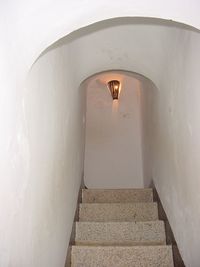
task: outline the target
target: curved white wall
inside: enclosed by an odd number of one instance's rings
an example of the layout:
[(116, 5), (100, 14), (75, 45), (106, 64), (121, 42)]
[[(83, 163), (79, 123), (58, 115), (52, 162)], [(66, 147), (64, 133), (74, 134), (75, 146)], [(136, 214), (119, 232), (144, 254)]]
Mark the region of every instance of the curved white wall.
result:
[[(13, 233), (13, 238), (17, 241), (12, 244), (9, 266), (27, 266), (31, 267), (40, 266), (64, 266), (66, 257), (67, 247), (71, 232), (81, 180), (83, 176), (84, 139), (85, 127), (85, 98), (84, 91), (79, 89), (75, 81), (73, 72), (70, 68), (70, 56), (67, 47), (65, 45), (58, 47), (53, 47), (42, 56), (38, 60), (34, 65), (27, 79), (26, 87), (24, 91), (23, 102), (23, 120), (21, 124), (22, 129), (18, 136), (20, 142), (23, 148), (23, 154), (16, 155), (25, 162), (25, 173), (21, 173), (20, 179), (17, 183), (18, 191), (16, 197), (17, 199), (15, 205), (22, 205), (20, 210), (15, 215), (15, 220), (17, 233)], [(19, 169), (19, 159), (15, 158), (13, 164), (15, 168)], [(27, 255), (23, 255), (25, 249)], [(6, 266), (6, 264), (0, 264), (2, 266)]]
[(165, 74), (162, 79), (162, 86), (159, 91), (152, 84), (143, 83), (142, 88), (142, 101), (144, 125), (143, 131), (146, 147), (144, 151), (146, 155), (144, 159), (144, 179), (145, 185), (149, 185), (151, 177), (153, 179), (165, 208), (168, 216), (186, 266), (194, 267), (198, 267), (200, 262), (199, 250), (200, 244), (200, 232), (199, 228), (200, 216), (200, 208), (198, 204), (200, 200), (200, 169), (199, 165), (200, 153), (200, 143), (199, 139), (200, 133), (200, 110), (198, 100), (200, 96), (199, 86), (200, 82), (199, 72), (200, 64), (200, 38), (199, 34), (186, 34), (174, 35), (174, 46), (168, 48), (167, 52), (168, 58), (165, 63)]
[[(89, 188), (139, 188), (143, 187), (142, 161), (141, 142), (141, 128), (140, 105), (140, 85), (137, 79), (129, 76), (124, 72), (115, 71), (98, 74), (85, 81), (82, 86), (86, 89), (87, 98), (86, 115), (86, 134), (84, 168), (84, 179), (85, 185)], [(107, 87), (107, 82), (113, 79), (120, 80), (121, 85), (120, 98), (114, 102)]]
[(7, 180), (2, 183), (1, 205), (5, 208), (1, 210), (1, 248), (0, 266), (31, 267), (42, 266), (47, 267), (64, 266), (66, 257), (67, 248), (71, 232), (80, 184), (83, 177), (84, 135), (85, 98), (84, 91), (80, 91), (74, 79), (73, 72), (70, 68), (70, 57), (67, 47), (63, 45), (59, 47), (53, 47), (37, 60), (28, 76), (21, 100), (22, 109), (17, 115), (18, 119), (16, 123), (20, 125), (16, 134), (17, 144), (11, 141), (9, 149), (15, 150), (9, 159), (11, 163), (9, 176), (6, 176)]
[[(155, 95), (153, 123), (156, 127), (158, 140), (150, 139), (156, 145), (160, 145), (159, 150), (153, 146), (153, 177), (168, 215), (184, 259), (187, 266), (198, 267), (199, 261), (199, 256), (196, 250), (199, 246), (198, 225), (200, 214), (198, 207), (195, 209), (199, 194), (198, 144), (199, 128), (198, 118), (199, 78), (199, 34), (188, 29), (166, 26), (155, 25), (140, 21), (133, 24), (119, 26), (120, 22), (105, 22), (103, 27), (111, 27), (104, 30), (95, 25), (89, 35), (85, 29), (86, 36), (76, 35), (74, 39), (66, 40), (69, 51), (70, 69), (74, 83), (73, 88), (77, 88), (81, 81), (94, 73), (108, 69), (123, 69), (138, 72), (151, 79), (159, 89)], [(51, 254), (48, 250), (47, 241), (44, 247), (45, 254), (41, 255), (33, 254), (29, 246), (20, 246), (16, 249), (17, 245), (14, 241), (23, 239), (23, 244), (27, 244), (30, 240), (29, 231), (25, 237), (23, 231), (16, 231), (17, 224), (23, 229), (24, 222), (18, 219), (28, 215), (30, 210), (26, 206), (24, 186), (31, 175), (30, 157), (27, 161), (27, 151), (24, 147), (26, 131), (23, 120), (28, 115), (24, 108), (28, 103), (25, 99), (24, 82), (29, 69), (33, 62), (46, 47), (57, 39), (74, 30), (96, 21), (117, 16), (150, 16), (178, 20), (199, 27), (200, 21), (198, 12), (199, 8), (199, 1), (158, 1), (152, 2), (145, 0), (139, 2), (127, 1), (92, 2), (87, 4), (83, 1), (58, 1), (54, 2), (42, 1), (27, 2), (23, 1), (8, 1), (1, 3), (0, 25), (2, 40), (0, 47), (1, 60), (0, 65), (1, 100), (0, 111), (1, 128), (0, 135), (0, 154), (1, 166), (0, 170), (1, 184), (0, 190), (1, 220), (0, 229), (2, 236), (0, 247), (2, 266), (14, 265), (20, 248), (20, 266), (25, 265), (34, 255), (38, 255), (38, 261), (47, 261)], [(180, 126), (176, 131), (171, 127), (172, 123), (168, 116), (168, 106), (173, 107), (176, 99), (176, 107), (173, 119), (174, 126)], [(175, 135), (179, 134), (179, 129), (182, 137), (179, 141)], [(33, 243), (35, 244), (39, 235), (35, 235)], [(187, 125), (183, 119), (182, 113), (186, 116)], [(16, 210), (24, 213), (18, 217)], [(171, 150), (165, 155), (164, 148)], [(189, 150), (191, 157), (185, 157)], [(193, 227), (187, 226), (190, 221)], [(180, 119), (180, 125), (175, 123)], [(174, 162), (170, 161), (173, 155)], [(66, 246), (69, 239), (66, 237)], [(64, 261), (62, 256), (60, 264)]]

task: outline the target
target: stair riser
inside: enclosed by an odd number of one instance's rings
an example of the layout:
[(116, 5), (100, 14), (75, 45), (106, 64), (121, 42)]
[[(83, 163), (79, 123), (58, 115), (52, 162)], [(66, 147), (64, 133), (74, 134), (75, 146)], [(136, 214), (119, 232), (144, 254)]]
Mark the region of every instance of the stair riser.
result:
[(164, 241), (143, 242), (142, 241), (138, 242), (130, 241), (131, 242), (126, 241), (118, 242), (107, 242), (107, 243), (103, 241), (104, 242), (99, 242), (91, 241), (93, 242), (85, 241), (75, 241), (75, 245), (80, 246), (145, 246), (162, 245), (166, 245), (166, 242)]

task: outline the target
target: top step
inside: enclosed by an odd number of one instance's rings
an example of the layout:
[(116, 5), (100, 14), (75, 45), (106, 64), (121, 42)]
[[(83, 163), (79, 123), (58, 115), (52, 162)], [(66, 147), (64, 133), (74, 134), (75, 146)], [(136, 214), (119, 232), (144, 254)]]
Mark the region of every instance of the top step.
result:
[(153, 190), (150, 188), (146, 188), (144, 189), (82, 189), (82, 202), (85, 203), (124, 203), (143, 202), (153, 202)]

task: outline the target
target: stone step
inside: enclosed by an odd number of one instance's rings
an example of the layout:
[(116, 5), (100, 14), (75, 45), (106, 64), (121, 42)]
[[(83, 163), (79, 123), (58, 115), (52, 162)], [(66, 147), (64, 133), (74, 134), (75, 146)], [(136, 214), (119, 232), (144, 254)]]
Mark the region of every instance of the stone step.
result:
[(133, 247), (127, 246), (123, 247), (115, 246), (99, 246), (95, 247), (89, 246), (72, 246), (72, 267), (134, 267), (173, 267), (172, 249), (171, 246), (131, 246)]
[(165, 227), (163, 221), (150, 221), (148, 222), (76, 222), (76, 231), (75, 244), (78, 245), (130, 245), (128, 246), (135, 245), (166, 245)]
[(157, 203), (153, 202), (151, 203), (89, 203), (84, 203), (80, 204), (79, 209), (79, 221), (91, 221), (98, 222), (105, 221), (109, 222), (116, 221), (122, 221), (126, 222), (135, 221), (153, 221), (158, 220), (158, 210)]
[(82, 192), (82, 202), (85, 203), (121, 203), (126, 202), (124, 203), (139, 202), (153, 202), (153, 191), (150, 187), (145, 189), (83, 189)]

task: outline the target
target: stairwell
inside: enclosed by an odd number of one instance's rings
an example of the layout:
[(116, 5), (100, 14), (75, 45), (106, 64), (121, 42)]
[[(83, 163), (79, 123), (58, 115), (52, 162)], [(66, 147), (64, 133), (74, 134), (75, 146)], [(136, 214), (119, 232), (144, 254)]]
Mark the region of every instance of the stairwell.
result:
[(76, 223), (75, 244), (72, 248), (71, 253), (71, 266), (74, 267), (150, 267), (170, 267), (174, 266), (173, 262), (172, 249), (171, 245), (166, 245), (166, 236), (164, 222), (158, 219), (158, 207), (156, 202), (153, 202), (153, 190), (149, 189), (118, 189), (114, 190), (110, 189), (82, 189), (82, 202), (79, 207), (79, 219)]

